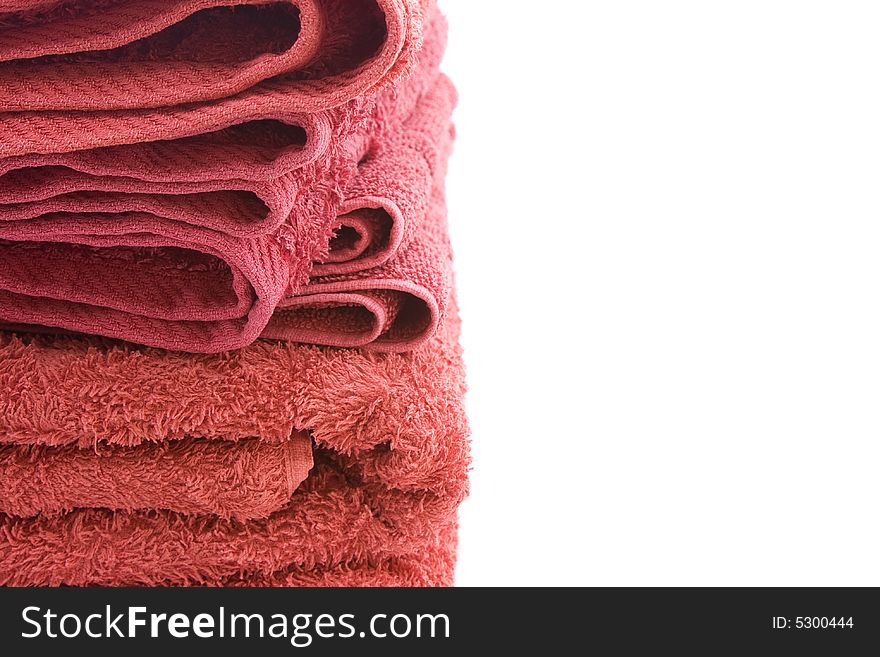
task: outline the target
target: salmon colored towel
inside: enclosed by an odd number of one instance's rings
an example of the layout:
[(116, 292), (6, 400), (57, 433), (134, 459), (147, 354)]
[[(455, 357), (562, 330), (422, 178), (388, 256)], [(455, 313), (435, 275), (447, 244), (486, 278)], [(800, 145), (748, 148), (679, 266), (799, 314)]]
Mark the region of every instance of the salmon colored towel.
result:
[[(457, 507), (467, 493), (468, 431), (463, 407), (464, 381), (458, 338), (458, 318), (454, 308), (430, 342), (407, 354), (377, 354), (264, 341), (225, 355), (194, 355), (125, 346), (94, 338), (0, 335), (0, 440), (5, 444), (0, 462), (0, 534), (0, 585), (450, 585), (454, 568)], [(215, 461), (206, 448), (235, 451), (287, 445), (307, 431), (314, 442), (314, 468), (290, 498), (257, 519), (190, 492), (189, 499), (172, 500), (171, 492), (210, 490), (206, 475), (238, 480), (236, 459)], [(175, 463), (191, 466), (168, 469), (151, 492), (141, 476), (111, 476), (126, 466), (115, 461), (123, 451), (127, 460), (159, 473), (164, 455), (173, 451)], [(276, 472), (285, 468), (268, 452), (263, 463)], [(18, 493), (16, 483), (27, 481), (26, 494)], [(102, 485), (90, 491), (97, 476)], [(61, 473), (70, 478), (60, 486)]]
[[(391, 351), (410, 350), (428, 338), (441, 320), (448, 290), (448, 254), (425, 221), (433, 184), (443, 175), (451, 141), (449, 118), (456, 95), (449, 81), (436, 73), (445, 43), (445, 22), (434, 12), (416, 75), (381, 95), (369, 119), (349, 134), (354, 115), (348, 110), (337, 123), (328, 154), (281, 177), (247, 184), (239, 180), (201, 180), (192, 167), (182, 166), (160, 177), (159, 155), (105, 149), (0, 160), (0, 226), (0, 255), (10, 266), (0, 273), (0, 318), (7, 327), (49, 327), (108, 336), (142, 344), (195, 352), (216, 352), (244, 346), (260, 336), (338, 346), (354, 346)], [(218, 145), (230, 146), (224, 141), (200, 145), (213, 163)], [(234, 165), (247, 161), (233, 150), (222, 151)], [(192, 180), (173, 182), (173, 175)]]
[(241, 520), (266, 517), (286, 503), (294, 491), (306, 478), (313, 465), (311, 442), (307, 434), (298, 431), (287, 441), (276, 443), (251, 439), (238, 442), (198, 440), (172, 441), (129, 448), (114, 446), (98, 446), (93, 450), (70, 446), (57, 448), (0, 446), (0, 513), (22, 517), (34, 517), (40, 514), (54, 516), (80, 508), (105, 508), (126, 511), (160, 509), (190, 514), (208, 514)]

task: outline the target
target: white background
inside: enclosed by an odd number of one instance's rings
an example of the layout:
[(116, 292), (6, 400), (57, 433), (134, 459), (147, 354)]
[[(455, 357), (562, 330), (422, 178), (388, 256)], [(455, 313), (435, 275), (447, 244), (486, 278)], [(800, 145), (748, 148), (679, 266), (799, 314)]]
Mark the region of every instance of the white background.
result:
[(445, 69), (459, 85), (458, 140), (448, 183), (469, 376), (474, 455), (472, 496), (462, 509), (458, 585), (880, 585), (880, 448), (880, 3), (796, 0), (592, 1), (440, 0), (452, 26)]

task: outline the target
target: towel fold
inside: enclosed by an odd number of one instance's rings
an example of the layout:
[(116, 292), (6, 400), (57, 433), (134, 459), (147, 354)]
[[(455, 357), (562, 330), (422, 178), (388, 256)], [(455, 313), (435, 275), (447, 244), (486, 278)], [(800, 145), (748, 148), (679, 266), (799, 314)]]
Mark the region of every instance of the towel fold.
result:
[(8, 446), (0, 447), (0, 513), (22, 517), (43, 515), (54, 516), (79, 508), (101, 508), (124, 511), (159, 509), (191, 514), (211, 514), (224, 518), (243, 520), (266, 517), (287, 503), (292, 493), (307, 476), (313, 464), (310, 438), (304, 433), (295, 433), (287, 442), (275, 443), (250, 439), (239, 442), (190, 440), (144, 445), (134, 449), (105, 446), (90, 450), (67, 447), (35, 447), (30, 449)]
[[(400, 231), (405, 232), (408, 225), (414, 233), (409, 243), (382, 266), (349, 274), (341, 274), (314, 279), (301, 293), (281, 300), (263, 335), (268, 338), (386, 351), (407, 351), (423, 343), (435, 332), (443, 317), (450, 292), (452, 272), (452, 255), (447, 233), (446, 214), (441, 180), (435, 185), (423, 216), (402, 211), (403, 204), (394, 204), (391, 198), (372, 197), (369, 203), (382, 202), (399, 217)], [(427, 201), (421, 200), (415, 205), (422, 205)]]
[(232, 124), (295, 112), (315, 112), (336, 107), (405, 76), (410, 71), (422, 37), (422, 23), (434, 0), (132, 0), (72, 1), (24, 0), (0, 6), (0, 143), (0, 156), (64, 152), (127, 143), (176, 139), (212, 131)]
[(410, 587), (453, 586), (457, 542), (456, 527), (450, 527), (440, 532), (436, 544), (427, 547), (419, 555), (373, 559), (367, 558), (330, 568), (319, 567), (310, 569), (295, 567), (267, 576), (232, 577), (223, 581), (222, 586), (275, 587)]
[(380, 97), (369, 121), (351, 136), (335, 135), (329, 164), (332, 177), (316, 184), (314, 166), (248, 187), (239, 181), (161, 182), (105, 174), (113, 169), (111, 154), (83, 151), (45, 165), (45, 158), (11, 164), (0, 178), (0, 257), (10, 264), (0, 275), (0, 320), (9, 328), (38, 330), (49, 327), (108, 336), (146, 345), (196, 352), (213, 352), (242, 347), (260, 336), (330, 345), (401, 351), (416, 346), (435, 330), (445, 304), (447, 255), (423, 224), (432, 187), (443, 176), (452, 138), (449, 121), (456, 94), (448, 80), (437, 72), (445, 41), (445, 22), (436, 12), (432, 17), (420, 67), (407, 82)]
[[(276, 444), (287, 441), (292, 432), (309, 431), (316, 446), (314, 468), (284, 506), (264, 518), (242, 522), (211, 515), (158, 510), (134, 511), (82, 508), (60, 516), (19, 517), (0, 513), (0, 583), (14, 585), (226, 584), (231, 583), (390, 581), (385, 565), (418, 562), (427, 569), (419, 575), (406, 571), (420, 583), (446, 584), (451, 579), (457, 507), (467, 491), (467, 427), (462, 402), (464, 388), (457, 315), (453, 307), (440, 331), (424, 346), (407, 354), (375, 354), (263, 341), (231, 354), (197, 356), (112, 344), (93, 338), (0, 335), (0, 385), (4, 420), (0, 437), (10, 450), (22, 450), (16, 477), (30, 476), (23, 468), (40, 469), (39, 462), (25, 458), (30, 445), (61, 445), (90, 451), (103, 444), (138, 450), (164, 440), (186, 442), (200, 436), (219, 442), (249, 437)], [(76, 460), (69, 452), (60, 451), (57, 458)]]

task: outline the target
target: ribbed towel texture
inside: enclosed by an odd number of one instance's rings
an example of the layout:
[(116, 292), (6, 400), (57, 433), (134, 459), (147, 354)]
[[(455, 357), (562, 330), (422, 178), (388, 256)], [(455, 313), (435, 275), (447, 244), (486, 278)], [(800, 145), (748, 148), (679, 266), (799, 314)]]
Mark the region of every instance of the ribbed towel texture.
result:
[(454, 134), (455, 88), (439, 70), (446, 41), (446, 21), (429, 0), (0, 0), (0, 585), (419, 586), (453, 584), (458, 506), (468, 491), (469, 446), (444, 187)]
[(248, 439), (239, 442), (194, 440), (150, 444), (136, 449), (97, 446), (93, 451), (76, 447), (19, 449), (0, 448), (0, 512), (12, 516), (29, 517), (45, 514), (50, 516), (82, 508), (104, 508), (114, 510), (138, 510), (161, 509), (190, 514), (209, 514), (242, 520), (265, 517), (286, 503), (297, 486), (304, 481), (313, 465), (311, 442), (307, 433), (297, 433), (285, 442), (279, 443)]
[[(420, 3), (409, 11), (426, 30), (424, 48), (405, 50), (410, 74), (376, 96), (366, 96), (328, 112), (287, 119), (294, 125), (281, 126), (277, 121), (241, 123), (222, 131), (170, 141), (123, 143), (98, 149), (20, 155), (0, 159), (0, 255), (8, 264), (0, 274), (0, 318), (7, 326), (36, 325), (102, 335), (142, 344), (195, 352), (216, 352), (245, 346), (261, 335), (320, 344), (397, 350), (411, 348), (435, 331), (444, 303), (444, 257), (433, 248), (431, 259), (408, 257), (409, 265), (356, 278), (348, 287), (341, 278), (310, 280), (315, 261), (352, 259), (334, 248), (334, 230), (344, 235), (373, 235), (356, 214), (349, 226), (345, 217), (396, 185), (396, 198), (385, 200), (394, 218), (401, 219), (401, 205), (418, 215), (431, 193), (424, 169), (441, 170), (450, 139), (448, 121), (455, 93), (437, 71), (445, 42), (445, 22), (433, 9), (423, 25)], [(387, 260), (406, 244), (396, 238), (406, 220), (378, 224)], [(348, 263), (347, 274), (383, 263), (375, 259)], [(331, 12), (339, 9), (332, 2), (304, 4)], [(360, 29), (365, 21), (349, 9), (347, 20)], [(54, 72), (61, 64), (53, 59), (40, 66)], [(285, 307), (264, 333), (278, 305)], [(412, 232), (423, 217), (410, 217)], [(126, 70), (146, 63), (125, 61)], [(213, 34), (213, 20), (202, 30)], [(340, 329), (330, 325), (341, 314)], [(77, 63), (84, 76), (92, 69)], [(376, 71), (374, 58), (365, 69)]]
[(175, 139), (294, 112), (316, 112), (339, 106), (407, 74), (420, 45), (423, 19), (434, 0), (283, 0), (270, 3), (255, 0), (24, 0), (0, 6), (0, 89), (4, 90), (0, 108), (0, 156), (62, 152), (127, 143)]

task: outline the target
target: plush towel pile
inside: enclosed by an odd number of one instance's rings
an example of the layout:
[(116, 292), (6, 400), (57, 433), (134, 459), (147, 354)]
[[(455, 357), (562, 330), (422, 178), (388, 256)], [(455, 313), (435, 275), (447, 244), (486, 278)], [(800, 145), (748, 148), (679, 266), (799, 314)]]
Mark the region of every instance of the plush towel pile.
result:
[(445, 45), (446, 22), (429, 0), (0, 0), (0, 583), (15, 585), (445, 585), (453, 582), (457, 507), (467, 492), (467, 427), (462, 404), (464, 385), (446, 225), (444, 179), (453, 139), (454, 87), (438, 69)]

